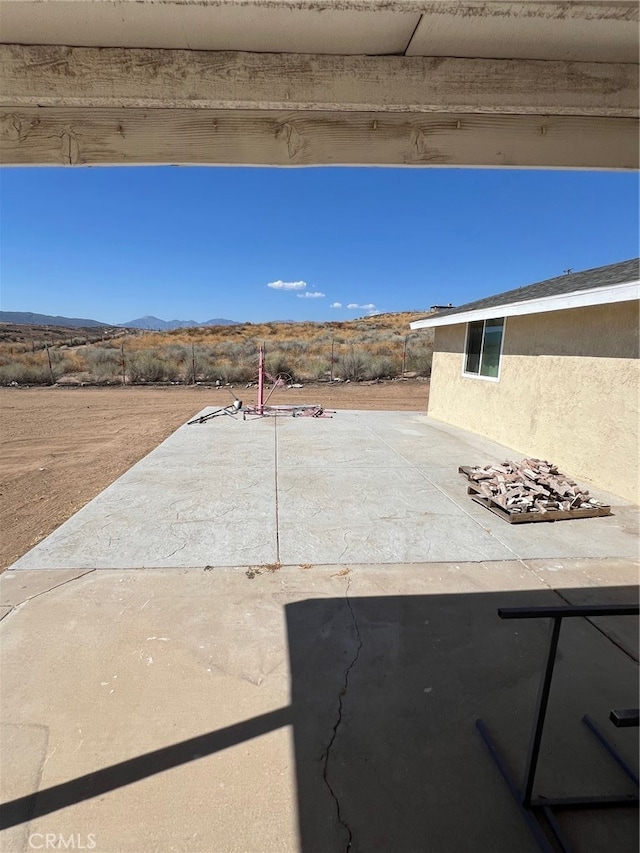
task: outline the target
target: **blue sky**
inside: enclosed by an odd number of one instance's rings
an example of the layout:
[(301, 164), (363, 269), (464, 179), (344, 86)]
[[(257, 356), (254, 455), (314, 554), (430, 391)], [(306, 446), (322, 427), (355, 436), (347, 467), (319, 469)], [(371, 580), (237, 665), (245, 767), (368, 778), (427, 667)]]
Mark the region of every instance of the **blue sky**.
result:
[(433, 304), (456, 304), (558, 275), (568, 268), (578, 271), (638, 255), (638, 174), (626, 173), (505, 170), (338, 168), (295, 169), (159, 167), (149, 168), (3, 169), (0, 173), (0, 308), (9, 311), (29, 311), (120, 323), (148, 314), (164, 319), (203, 320), (218, 317), (241, 321), (347, 319), (378, 311), (425, 310)]

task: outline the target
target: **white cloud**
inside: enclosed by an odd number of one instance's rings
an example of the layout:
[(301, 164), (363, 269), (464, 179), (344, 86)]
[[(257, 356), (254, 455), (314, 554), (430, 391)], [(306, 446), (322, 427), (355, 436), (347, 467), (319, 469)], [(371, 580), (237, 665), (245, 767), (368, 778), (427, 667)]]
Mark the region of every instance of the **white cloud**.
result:
[(373, 311), (377, 310), (375, 304), (371, 303), (365, 304), (349, 303), (347, 306), (348, 309), (360, 309), (369, 311)]
[(354, 303), (349, 303), (347, 306), (348, 309), (356, 309), (360, 307), (358, 304)]
[(267, 284), (267, 287), (277, 290), (285, 290), (289, 291), (296, 290), (304, 290), (307, 286), (306, 282), (302, 281), (290, 282), (286, 282), (279, 280)]
[(317, 291), (307, 291), (309, 292), (295, 294), (299, 298), (324, 298), (325, 294), (321, 292)]
[(330, 307), (333, 308), (342, 308), (342, 303), (338, 302), (333, 302), (335, 303), (331, 303)]

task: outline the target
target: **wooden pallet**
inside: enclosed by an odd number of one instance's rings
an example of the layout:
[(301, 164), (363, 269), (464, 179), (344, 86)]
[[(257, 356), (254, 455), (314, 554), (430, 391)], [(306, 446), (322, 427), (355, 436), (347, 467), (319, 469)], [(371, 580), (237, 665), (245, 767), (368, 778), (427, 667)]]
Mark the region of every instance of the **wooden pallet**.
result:
[[(473, 481), (469, 481), (467, 493), (472, 496), (472, 500), (489, 510), (499, 517), (511, 524), (516, 523), (551, 522), (559, 520), (568, 520), (580, 518), (586, 518), (608, 516), (612, 514), (610, 506), (594, 506), (588, 509), (560, 510), (548, 510), (544, 513), (540, 512), (514, 512), (506, 509), (489, 497), (481, 494), (479, 486)], [(463, 474), (468, 479), (472, 470), (471, 466), (460, 466), (458, 472)]]
[(460, 473), (464, 475), (468, 480), (470, 480), (471, 474), (473, 470), (474, 469), (470, 466), (460, 466), (458, 469), (458, 473)]

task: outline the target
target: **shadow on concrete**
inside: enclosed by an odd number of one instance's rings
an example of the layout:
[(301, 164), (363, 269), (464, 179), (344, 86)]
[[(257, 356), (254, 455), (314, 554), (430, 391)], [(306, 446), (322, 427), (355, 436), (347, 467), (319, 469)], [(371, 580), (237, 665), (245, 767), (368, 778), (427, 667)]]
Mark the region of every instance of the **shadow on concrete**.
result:
[(5, 829), (57, 811), (71, 805), (103, 795), (111, 791), (250, 740), (290, 724), (292, 720), (291, 707), (286, 707), (240, 723), (199, 736), (129, 759), (7, 803), (0, 805), (0, 829)]
[[(563, 604), (553, 590), (439, 595), (350, 597), (348, 582), (346, 596), (309, 599), (285, 605), (291, 679), (291, 706), (145, 754), (2, 805), (0, 813), (3, 828), (20, 824), (255, 738), (286, 725), (293, 725), (301, 852), (308, 853), (342, 851), (448, 851), (533, 851), (538, 849), (474, 725), (481, 717), (497, 740), (513, 771), (519, 776), (523, 770), (548, 630), (547, 620), (500, 621), (498, 607)], [(589, 713), (630, 764), (637, 766), (638, 730), (617, 730), (607, 721), (610, 709), (636, 706), (638, 691), (637, 660), (618, 625), (615, 643), (607, 635), (609, 623), (601, 619), (597, 627), (582, 618), (563, 623), (535, 793), (550, 796), (578, 796), (634, 793), (634, 787), (581, 723), (582, 714)], [(563, 814), (562, 827), (578, 849), (629, 851), (638, 850), (637, 814), (633, 808)], [(588, 589), (591, 602), (627, 604), (639, 601), (636, 587)], [(617, 617), (629, 627), (628, 637), (637, 632), (637, 618)], [(566, 590), (567, 600), (580, 591)]]

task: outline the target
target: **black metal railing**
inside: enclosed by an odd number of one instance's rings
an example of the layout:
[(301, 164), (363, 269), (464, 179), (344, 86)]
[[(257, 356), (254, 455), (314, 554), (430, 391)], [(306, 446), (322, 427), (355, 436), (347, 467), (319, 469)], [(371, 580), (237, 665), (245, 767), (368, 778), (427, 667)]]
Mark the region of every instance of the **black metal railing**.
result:
[[(564, 853), (571, 853), (572, 848), (554, 813), (554, 809), (621, 807), (638, 805), (638, 794), (632, 794), (583, 797), (533, 797), (534, 785), (562, 623), (563, 618), (617, 616), (639, 616), (640, 608), (636, 605), (572, 606), (573, 605), (499, 608), (498, 615), (503, 619), (551, 618), (550, 632), (545, 666), (541, 676), (522, 786), (518, 785), (483, 720), (477, 720), (476, 725), (519, 808), (542, 850), (551, 853), (559, 848)], [(631, 780), (638, 786), (638, 775), (610, 743), (589, 716), (585, 714), (583, 722)], [(611, 710), (610, 719), (618, 727), (638, 726), (639, 709)], [(537, 817), (541, 810), (553, 835), (553, 844)]]

